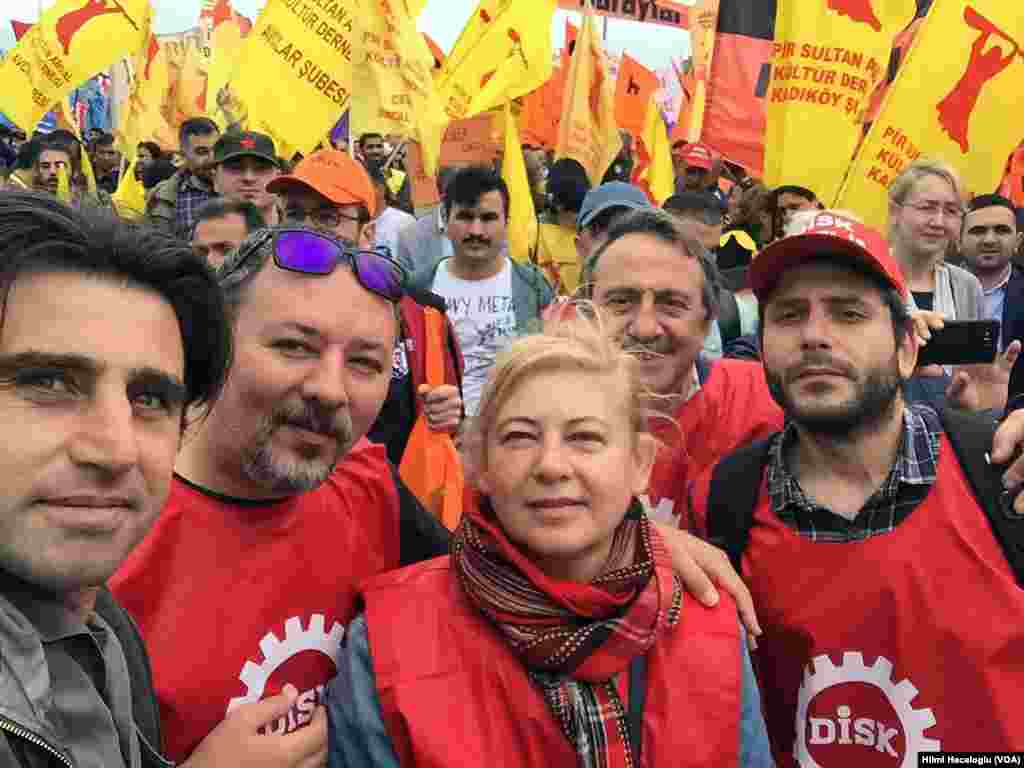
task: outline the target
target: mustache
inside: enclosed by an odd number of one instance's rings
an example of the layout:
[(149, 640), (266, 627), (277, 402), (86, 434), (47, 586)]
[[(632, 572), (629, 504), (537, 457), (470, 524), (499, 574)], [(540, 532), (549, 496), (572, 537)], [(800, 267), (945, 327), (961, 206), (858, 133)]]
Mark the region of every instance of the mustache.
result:
[(793, 380), (809, 369), (822, 368), (830, 369), (842, 375), (852, 379), (856, 379), (856, 372), (850, 365), (839, 360), (826, 353), (820, 352), (811, 352), (805, 354), (798, 363), (786, 370), (786, 379)]
[(664, 336), (656, 339), (646, 340), (639, 339), (629, 336), (625, 336), (622, 342), (623, 350), (628, 353), (642, 353), (667, 356), (675, 353), (675, 345), (670, 338)]
[(289, 425), (334, 438), (340, 442), (346, 443), (351, 440), (353, 429), (350, 417), (346, 409), (327, 408), (315, 401), (307, 401), (300, 405), (286, 404), (275, 411), (272, 418), (275, 427)]
[(470, 235), (463, 239), (463, 244), (471, 244), (490, 245), (492, 241), (488, 238), (477, 236)]

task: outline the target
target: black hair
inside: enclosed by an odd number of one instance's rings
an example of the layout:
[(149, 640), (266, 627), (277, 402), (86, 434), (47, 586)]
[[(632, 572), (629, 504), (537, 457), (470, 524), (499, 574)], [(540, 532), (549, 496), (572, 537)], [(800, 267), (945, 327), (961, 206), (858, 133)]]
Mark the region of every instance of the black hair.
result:
[(587, 194), (591, 188), (591, 184), (584, 168), (577, 160), (570, 158), (561, 158), (552, 165), (547, 178), (547, 189), (551, 207), (556, 211), (569, 211), (578, 213)]
[(50, 142), (67, 145), (67, 146), (74, 145), (81, 146), (81, 143), (76, 135), (67, 129), (57, 129), (45, 135), (45, 139)]
[(509, 207), (510, 197), (506, 183), (493, 169), (487, 166), (477, 165), (459, 169), (452, 177), (446, 186), (444, 204), (445, 215), (449, 216), (453, 205), (472, 207), (478, 204), (481, 198), (485, 195), (495, 191), (500, 192), (503, 202), (505, 219), (509, 214)]
[(204, 117), (195, 117), (185, 120), (181, 125), (179, 131), (179, 147), (183, 152), (191, 140), (195, 136), (207, 136), (216, 133), (221, 133), (218, 125), (211, 119)]
[(709, 251), (698, 241), (686, 235), (669, 212), (653, 208), (634, 210), (616, 217), (608, 230), (606, 238), (584, 266), (581, 282), (585, 298), (593, 298), (593, 276), (599, 261), (609, 247), (616, 242), (630, 235), (640, 234), (655, 238), (682, 251), (685, 256), (696, 259), (701, 267), (704, 279), (701, 293), (708, 320), (717, 319), (720, 310), (723, 280)]
[[(1004, 196), (996, 194), (987, 194), (974, 197), (967, 205), (967, 212), (969, 213), (977, 211), (984, 208), (995, 207), (1003, 207), (1010, 211), (1016, 225), (1017, 209), (1013, 202)], [(966, 223), (966, 216), (964, 220)]]
[(776, 188), (771, 193), (772, 197), (776, 202), (782, 194), (792, 194), (803, 198), (811, 202), (817, 202), (818, 198), (814, 192), (806, 188), (795, 185), (784, 185)]
[(683, 192), (669, 197), (662, 205), (663, 209), (675, 215), (697, 220), (712, 226), (722, 223), (724, 212), (723, 207), (719, 200), (713, 195), (706, 193)]
[(265, 217), (251, 201), (232, 198), (216, 197), (202, 204), (195, 212), (193, 231), (193, 236), (196, 229), (203, 221), (221, 219), (231, 215), (238, 215), (244, 220), (247, 235), (266, 227)]
[(163, 150), (158, 143), (151, 141), (144, 141), (138, 143), (137, 150), (146, 149), (155, 161), (163, 156)]
[(358, 144), (361, 149), (364, 145), (366, 140), (371, 139), (379, 139), (383, 142), (383, 138), (382, 134), (375, 132), (368, 132), (363, 134), (359, 137)]
[(163, 181), (173, 176), (178, 170), (171, 160), (170, 156), (165, 154), (148, 164), (144, 169), (142, 175), (143, 186), (147, 190), (151, 189)]
[(77, 273), (105, 278), (156, 293), (173, 308), (180, 328), (185, 361), (185, 383), (188, 406), (214, 402), (221, 390), (231, 362), (231, 337), (224, 302), (214, 275), (185, 243), (143, 224), (120, 220), (111, 212), (93, 208), (75, 210), (49, 195), (26, 192), (4, 192), (0, 194), (0, 263), (4, 264), (0, 277), (0, 299), (5, 307), (0, 312), (1, 327), (9, 291), (19, 276), (28, 274)]
[(94, 139), (92, 143), (94, 148), (102, 146), (112, 146), (115, 140), (113, 135), (102, 131), (101, 134)]
[(29, 170), (34, 166), (40, 152), (41, 138), (34, 137), (22, 144), (18, 150), (15, 162), (13, 166), (13, 170)]

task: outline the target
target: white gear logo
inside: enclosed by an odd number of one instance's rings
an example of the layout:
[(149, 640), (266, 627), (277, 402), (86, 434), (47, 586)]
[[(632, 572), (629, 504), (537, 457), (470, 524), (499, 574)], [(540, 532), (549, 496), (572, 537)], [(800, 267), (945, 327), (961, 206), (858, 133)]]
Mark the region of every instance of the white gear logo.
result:
[(239, 705), (258, 702), (262, 697), (267, 683), (272, 674), (291, 658), (304, 651), (318, 651), (329, 657), (333, 662), (344, 636), (344, 627), (335, 621), (329, 633), (325, 631), (325, 615), (313, 614), (310, 618), (308, 629), (303, 629), (300, 617), (289, 618), (285, 623), (285, 637), (283, 642), (272, 632), (268, 632), (258, 644), (265, 660), (260, 664), (247, 660), (239, 676), (247, 688), (245, 696), (232, 698), (228, 707), (228, 713)]
[(799, 691), (796, 721), (795, 753), (801, 768), (822, 768), (811, 756), (807, 747), (806, 726), (809, 705), (816, 695), (831, 687), (848, 683), (864, 683), (879, 688), (897, 713), (905, 735), (905, 749), (900, 768), (912, 768), (917, 765), (918, 752), (942, 751), (940, 741), (924, 737), (925, 731), (935, 725), (936, 719), (931, 708), (916, 709), (911, 705), (919, 691), (907, 678), (897, 684), (892, 681), (893, 664), (887, 659), (879, 655), (873, 666), (867, 666), (861, 652), (844, 652), (842, 664), (837, 667), (827, 655), (819, 655), (812, 660), (813, 673), (806, 673)]

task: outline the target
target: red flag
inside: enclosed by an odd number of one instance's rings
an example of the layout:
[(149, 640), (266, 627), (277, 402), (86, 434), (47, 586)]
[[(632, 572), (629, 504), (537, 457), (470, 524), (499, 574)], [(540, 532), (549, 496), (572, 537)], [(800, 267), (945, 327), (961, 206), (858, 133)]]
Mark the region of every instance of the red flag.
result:
[(770, 80), (776, 10), (776, 0), (762, 0), (754, 4), (743, 0), (721, 0), (716, 47), (709, 76), (702, 139), (723, 156), (742, 165), (753, 173), (761, 174), (764, 164), (763, 144), (766, 126), (766, 106), (765, 97)]
[(34, 25), (12, 19), (10, 20), (14, 36), (16, 41), (21, 39), (21, 37)]

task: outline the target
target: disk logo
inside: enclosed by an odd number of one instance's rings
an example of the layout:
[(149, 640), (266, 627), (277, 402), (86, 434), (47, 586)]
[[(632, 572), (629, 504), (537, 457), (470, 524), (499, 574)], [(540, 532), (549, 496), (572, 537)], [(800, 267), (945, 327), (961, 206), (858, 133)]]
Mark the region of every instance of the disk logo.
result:
[(913, 703), (919, 691), (908, 679), (895, 684), (892, 679), (893, 664), (881, 655), (868, 667), (861, 652), (846, 652), (838, 667), (827, 654), (815, 657), (806, 671), (799, 693), (796, 720), (795, 753), (801, 768), (820, 768), (841, 765), (855, 765), (867, 768), (910, 768), (917, 765), (917, 753), (942, 750), (940, 741), (926, 737), (925, 732), (937, 723), (931, 708), (915, 709)]
[(295, 685), (300, 692), (297, 700), (287, 715), (266, 729), (275, 733), (288, 733), (308, 723), (317, 704), (323, 703), (325, 684), (336, 674), (335, 659), (344, 636), (344, 627), (336, 621), (326, 632), (324, 614), (313, 614), (309, 619), (308, 628), (304, 629), (301, 617), (291, 617), (284, 623), (285, 635), (282, 641), (271, 630), (258, 643), (263, 659), (262, 664), (247, 659), (238, 678), (246, 687), (245, 695), (231, 699), (227, 708), (228, 714), (240, 705), (257, 702), (269, 695), (275, 695), (287, 682)]

